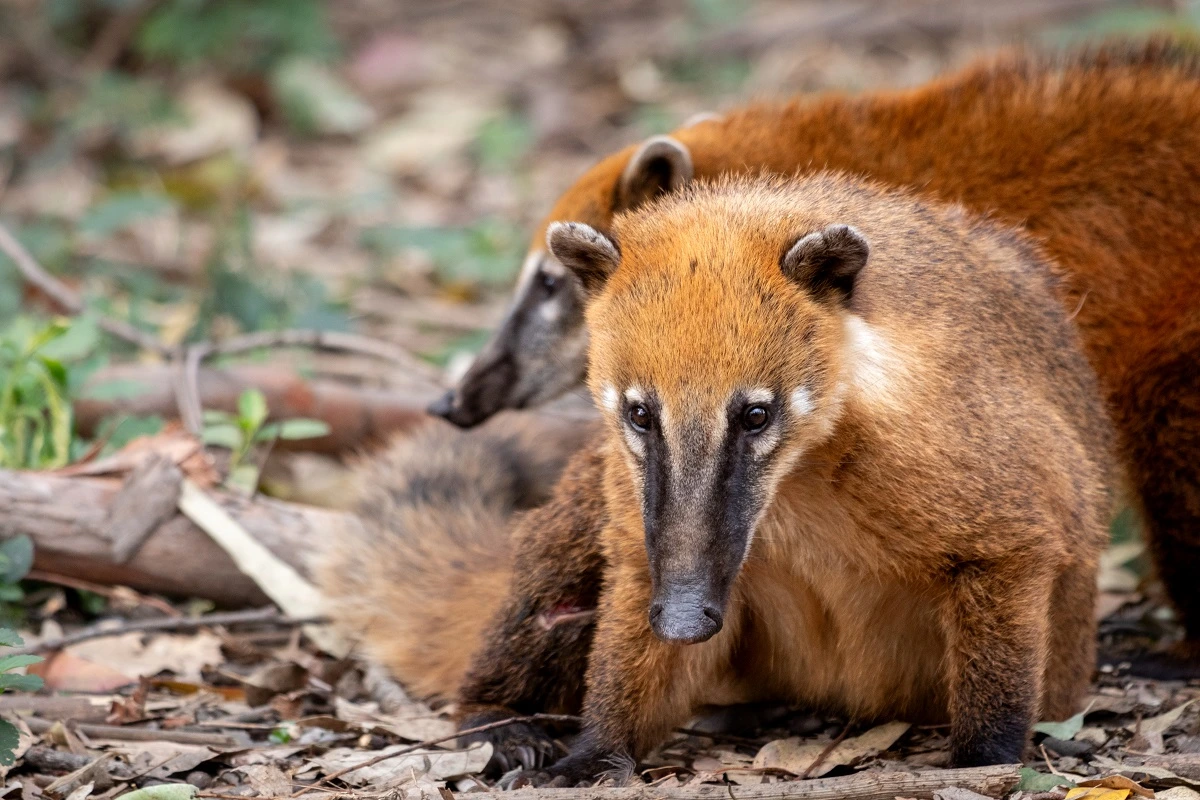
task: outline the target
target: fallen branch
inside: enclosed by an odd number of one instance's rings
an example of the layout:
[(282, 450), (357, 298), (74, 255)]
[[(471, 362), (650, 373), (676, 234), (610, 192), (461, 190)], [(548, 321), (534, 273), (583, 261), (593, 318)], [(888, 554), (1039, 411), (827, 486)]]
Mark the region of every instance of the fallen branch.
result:
[(935, 791), (952, 787), (966, 789), (988, 797), (1003, 797), (1018, 785), (1020, 764), (959, 769), (931, 770), (917, 772), (887, 771), (862, 772), (849, 776), (746, 786), (704, 785), (682, 787), (640, 786), (625, 788), (525, 789), (506, 792), (504, 796), (517, 800), (891, 800), (898, 798), (932, 798)]
[[(418, 383), (401, 389), (358, 387), (331, 381), (305, 380), (293, 371), (274, 366), (248, 365), (217, 369), (201, 368), (197, 381), (202, 408), (236, 413), (238, 398), (248, 387), (261, 389), (273, 416), (280, 419), (303, 417), (323, 420), (330, 428), (328, 435), (315, 439), (277, 442), (277, 448), (336, 453), (359, 450), (430, 420), (425, 408), (441, 393), (436, 388)], [(88, 387), (122, 382), (138, 388), (135, 395), (111, 400), (78, 399), (74, 405), (78, 429), (83, 436), (95, 436), (103, 419), (120, 415), (175, 417), (179, 408), (173, 384), (179, 371), (171, 365), (130, 364), (101, 369), (90, 379)]]
[[(107, 524), (112, 504), (121, 490), (121, 481), (108, 478), (72, 477), (36, 472), (0, 471), (0, 538), (26, 533), (34, 540), (36, 569), (102, 584), (128, 586), (141, 591), (208, 598), (226, 606), (262, 606), (270, 601), (252, 579), (240, 572), (225, 551), (183, 515), (175, 514), (157, 527), (127, 563), (115, 561)], [(222, 508), (268, 550), (304, 574), (313, 550), (341, 530), (361, 524), (353, 515), (259, 497), (249, 500), (218, 492), (213, 495)]]
[(322, 617), (296, 618), (282, 616), (274, 607), (245, 611), (209, 614), (196, 617), (173, 617), (158, 619), (129, 621), (113, 626), (94, 626), (59, 637), (28, 646), (6, 651), (4, 656), (48, 652), (93, 639), (119, 636), (132, 632), (169, 632), (190, 631), (207, 627), (249, 624), (268, 624), (279, 627), (291, 627), (326, 622)]
[[(33, 257), (6, 227), (0, 223), (0, 250), (11, 258), (25, 279), (45, 294), (65, 313), (77, 315), (85, 311), (85, 303), (80, 295), (44, 270)], [(176, 350), (155, 337), (123, 321), (101, 316), (96, 320), (99, 327), (114, 336), (148, 350), (170, 357)]]
[[(86, 723), (73, 724), (71, 728), (91, 739), (100, 739), (122, 741), (151, 742), (158, 741), (226, 748), (240, 747), (241, 743), (236, 738), (220, 734), (169, 729), (164, 730)], [(44, 734), (55, 726), (58, 722), (33, 717), (25, 719), (33, 734)]]
[(314, 349), (363, 354), (394, 363), (437, 386), (438, 372), (432, 367), (421, 362), (402, 348), (380, 340), (348, 333), (310, 330), (283, 330), (258, 332), (230, 338), (219, 343), (205, 342), (188, 347), (184, 360), (182, 377), (176, 392), (180, 417), (187, 429), (198, 435), (203, 428), (202, 405), (199, 387), (199, 370), (203, 360), (220, 355), (233, 355), (266, 348), (300, 346)]

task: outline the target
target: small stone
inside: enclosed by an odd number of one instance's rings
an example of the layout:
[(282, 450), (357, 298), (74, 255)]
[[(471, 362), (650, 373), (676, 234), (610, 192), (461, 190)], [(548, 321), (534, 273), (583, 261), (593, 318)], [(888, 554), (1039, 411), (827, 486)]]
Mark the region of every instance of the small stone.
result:
[(189, 773), (185, 778), (186, 782), (200, 789), (206, 789), (212, 784), (212, 776), (205, 772), (197, 770)]

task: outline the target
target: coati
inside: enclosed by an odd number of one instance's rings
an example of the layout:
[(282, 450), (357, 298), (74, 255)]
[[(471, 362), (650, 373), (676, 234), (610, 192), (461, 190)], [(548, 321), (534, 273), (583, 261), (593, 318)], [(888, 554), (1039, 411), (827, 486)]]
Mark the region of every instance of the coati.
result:
[(1078, 326), (1116, 424), (1132, 500), (1144, 517), (1155, 563), (1191, 639), (1200, 650), (1200, 505), (1200, 240), (1194, 223), (1200, 214), (1200, 60), (1190, 46), (1161, 39), (1142, 46), (1115, 44), (1056, 58), (1018, 54), (980, 63), (919, 88), (854, 96), (833, 95), (753, 105), (623, 150), (598, 163), (561, 197), (535, 236), (509, 314), (456, 389), (432, 409), (460, 425), (473, 425), (503, 407), (531, 407), (577, 384), (586, 372), (582, 291), (543, 245), (544, 228), (554, 220), (576, 220), (606, 232), (615, 214), (689, 182), (729, 172), (842, 170), (927, 194), (1026, 228), (1061, 268), (1060, 298)]
[[(949, 720), (952, 763), (965, 766), (1019, 761), (1032, 721), (1074, 714), (1094, 664), (1096, 571), (1112, 510), (1112, 436), (1096, 381), (1055, 290), (1052, 268), (1032, 238), (966, 212), (834, 174), (796, 180), (740, 178), (696, 184), (615, 219), (607, 236), (580, 222), (549, 226), (548, 249), (579, 281), (588, 298), (589, 384), (605, 424), (603, 577), (586, 683), (583, 732), (572, 753), (537, 777), (571, 782), (593, 778), (615, 762), (641, 757), (701, 704), (784, 699), (862, 719)], [(596, 489), (580, 484), (576, 497), (584, 503)]]

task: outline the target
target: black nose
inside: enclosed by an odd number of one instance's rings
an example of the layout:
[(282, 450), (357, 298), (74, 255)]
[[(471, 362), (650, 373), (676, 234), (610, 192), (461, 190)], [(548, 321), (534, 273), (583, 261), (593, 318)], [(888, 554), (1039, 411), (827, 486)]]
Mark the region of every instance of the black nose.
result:
[(671, 597), (652, 603), (649, 613), (650, 624), (655, 635), (663, 641), (674, 643), (687, 644), (702, 642), (717, 634), (723, 628), (723, 611), (715, 604), (708, 601), (696, 602), (695, 596)]
[(453, 413), (456, 391), (452, 388), (428, 406), (427, 410), (430, 414), (444, 418), (448, 418)]

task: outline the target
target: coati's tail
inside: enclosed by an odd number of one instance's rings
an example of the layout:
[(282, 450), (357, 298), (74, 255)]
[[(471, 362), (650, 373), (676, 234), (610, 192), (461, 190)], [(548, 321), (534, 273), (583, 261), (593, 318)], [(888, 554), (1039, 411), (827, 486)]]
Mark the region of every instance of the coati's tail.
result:
[(465, 432), (434, 421), (356, 465), (353, 482), (358, 495), (353, 506), (362, 521), (361, 529), (344, 532), (326, 544), (324, 556), (317, 560), (316, 578), (334, 623), (368, 659), (389, 669), (393, 676), (417, 696), (446, 699), (455, 693), (486, 626), (507, 595), (512, 566), (509, 526), (513, 512), (544, 503), (570, 455), (581, 446), (593, 424), (541, 414), (505, 414), (478, 431)]

